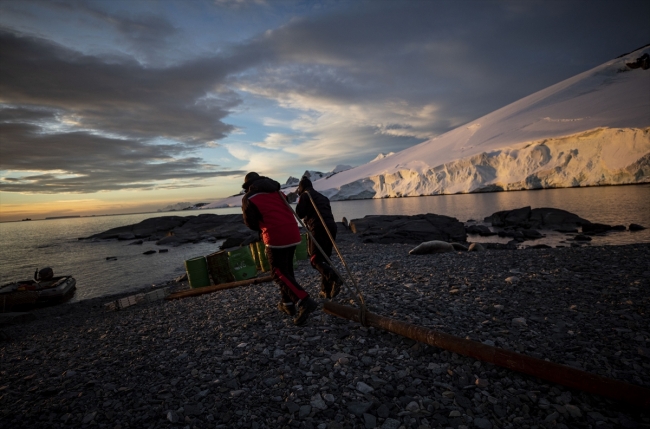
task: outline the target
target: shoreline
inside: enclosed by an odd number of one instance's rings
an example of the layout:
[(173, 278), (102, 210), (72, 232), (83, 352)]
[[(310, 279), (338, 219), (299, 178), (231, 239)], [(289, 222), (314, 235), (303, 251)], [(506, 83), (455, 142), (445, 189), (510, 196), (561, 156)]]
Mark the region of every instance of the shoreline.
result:
[[(631, 183), (605, 184), (566, 187), (550, 187), (542, 188), (499, 190), (487, 190), (470, 192), (444, 193), (428, 195), (408, 196), (392, 197), (388, 196), (379, 198), (362, 198), (354, 199), (332, 200), (336, 202), (351, 202), (370, 199), (374, 199), (378, 200), (387, 199), (414, 198), (443, 196), (466, 195), (493, 193), (504, 193), (530, 191), (540, 191), (549, 190), (570, 189), (593, 188), (622, 187), (627, 186), (646, 186), (650, 185), (650, 180), (645, 182)], [(201, 208), (189, 210), (174, 210), (166, 212), (160, 211), (106, 214), (77, 215), (64, 217), (72, 217), (89, 218), (96, 217), (119, 216), (146, 214), (170, 213), (172, 214), (182, 212), (192, 213), (204, 210), (215, 210), (236, 208), (241, 206), (236, 205), (208, 209)], [(30, 221), (55, 220), (56, 217), (42, 218), (29, 219)], [(0, 221), (0, 223), (5, 223), (20, 222), (25, 219), (8, 220)], [(238, 194), (227, 197), (224, 197), (215, 201), (216, 202), (237, 196)], [(193, 214), (187, 214), (188, 216)]]
[[(615, 427), (650, 424), (650, 413), (428, 346), (382, 331), (316, 312), (305, 327), (296, 327), (274, 307), (279, 295), (275, 285), (268, 283), (169, 302), (142, 303), (119, 311), (105, 312), (103, 303), (136, 293), (117, 294), (38, 310), (35, 321), (0, 328), (14, 339), (0, 344), (3, 379), (0, 388), (0, 417), (13, 427), (54, 427), (73, 424), (107, 424), (111, 427), (169, 426), (270, 428), (287, 426), (300, 428), (359, 427), (482, 427), (486, 428), (553, 427)], [(646, 314), (650, 284), (650, 244), (461, 252), (432, 255), (407, 255), (412, 245), (361, 244), (353, 234), (341, 234), (338, 241), (372, 312), (444, 332), (650, 388), (650, 315)], [(312, 295), (318, 294), (318, 276), (305, 260), (298, 263), (297, 278)], [(334, 301), (350, 304), (342, 296)]]

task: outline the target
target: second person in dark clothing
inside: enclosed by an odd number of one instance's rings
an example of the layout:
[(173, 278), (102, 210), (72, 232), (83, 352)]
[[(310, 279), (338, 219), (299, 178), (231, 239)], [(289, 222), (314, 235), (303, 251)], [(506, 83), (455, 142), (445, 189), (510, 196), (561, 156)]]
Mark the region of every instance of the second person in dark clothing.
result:
[(290, 209), (286, 204), (285, 196), (280, 191), (280, 184), (276, 181), (253, 172), (246, 175), (243, 187), (247, 192), (242, 199), (242, 208), (244, 223), (252, 230), (259, 231), (266, 246), (266, 253), (271, 269), (271, 277), (280, 288), (282, 300), (277, 304), (280, 310), (294, 317), (294, 323), (299, 326), (305, 323), (309, 314), (318, 308), (318, 303), (310, 298), (308, 294), (295, 279), (293, 267), (294, 252), (301, 239), (296, 219)]
[[(333, 243), (327, 232), (328, 231), (335, 240), (337, 233), (337, 227), (332, 213), (329, 199), (315, 190), (309, 178), (303, 176), (299, 183), (298, 189), (299, 199), (296, 209), (296, 213), (304, 222), (328, 258), (332, 256)], [(308, 251), (309, 251), (311, 265), (321, 274), (321, 297), (331, 299), (338, 295), (343, 281), (336, 273), (310, 238)], [(323, 218), (324, 224), (322, 223), (309, 197), (310, 195)]]

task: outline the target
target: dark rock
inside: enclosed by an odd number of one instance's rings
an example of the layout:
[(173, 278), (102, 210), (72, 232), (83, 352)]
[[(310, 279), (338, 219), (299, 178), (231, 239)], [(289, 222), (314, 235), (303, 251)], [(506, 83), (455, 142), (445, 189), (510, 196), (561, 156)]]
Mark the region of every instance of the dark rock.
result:
[(150, 250), (143, 252), (144, 255), (148, 255), (158, 253), (154, 250)]
[(547, 249), (552, 248), (551, 246), (544, 244), (538, 244), (531, 246), (531, 248), (536, 249)]
[(226, 238), (224, 242), (220, 245), (220, 249), (225, 249), (233, 247), (237, 247), (246, 246), (253, 242), (258, 241), (258, 234), (249, 230), (249, 231), (241, 233), (237, 233), (230, 237)]
[(542, 238), (545, 236), (538, 231), (534, 229), (524, 229), (522, 232), (523, 236), (528, 239), (537, 239)]
[(578, 229), (573, 227), (559, 227), (553, 230), (563, 233), (578, 233)]
[(106, 257), (107, 262), (108, 261), (112, 261), (117, 260), (117, 257), (113, 256), (108, 256), (110, 257)]
[(638, 231), (646, 229), (645, 227), (638, 224), (635, 224), (633, 223), (629, 225), (629, 230), (632, 231)]
[(372, 402), (351, 402), (346, 405), (351, 414), (355, 414), (357, 416), (361, 416), (369, 410), (372, 406)]
[(375, 416), (371, 414), (366, 413), (363, 415), (365, 428), (370, 429), (372, 429), (376, 427), (377, 423), (376, 417)]
[(612, 227), (613, 232), (614, 231), (625, 231), (627, 228), (623, 225), (616, 225)]
[(477, 234), (481, 236), (489, 236), (496, 235), (497, 233), (490, 230), (487, 226), (483, 225), (471, 225), (467, 227), (466, 228), (466, 232), (469, 234)]
[(379, 406), (377, 410), (377, 416), (381, 418), (386, 418), (389, 416), (390, 412), (389, 408), (384, 404), (383, 404)]
[(612, 230), (612, 226), (606, 224), (594, 223), (590, 223), (582, 225), (582, 231), (584, 234), (588, 234), (592, 235), (597, 234), (604, 233), (609, 231)]
[(581, 234), (577, 235), (574, 238), (575, 241), (590, 241), (592, 240), (591, 237)]
[(485, 247), (479, 243), (471, 243), (469, 246), (468, 251), (473, 252), (478, 252), (485, 251)]
[(155, 241), (160, 245), (178, 246), (185, 243), (198, 242), (204, 240), (221, 240), (230, 238), (231, 240), (227, 247), (232, 247), (242, 245), (247, 245), (257, 239), (257, 234), (249, 230), (243, 222), (242, 214), (217, 215), (213, 214), (202, 214), (197, 216), (165, 216), (147, 219), (137, 224), (114, 228), (86, 238), (93, 239), (129, 239), (138, 238)]
[(542, 208), (530, 209), (530, 207), (525, 207), (520, 209), (501, 211), (493, 214), (485, 218), (485, 222), (488, 222), (497, 227), (516, 226), (525, 228), (548, 229), (575, 229), (575, 227), (590, 223), (589, 221), (567, 211), (553, 208)]
[(414, 244), (426, 241), (447, 241), (466, 242), (466, 234), (464, 225), (455, 218), (451, 217), (433, 214), (422, 214), (413, 216), (391, 215), (370, 215), (360, 219), (354, 219), (350, 221), (349, 225), (352, 232), (362, 237), (364, 242), (372, 242), (384, 244), (399, 243), (405, 243)]
[(173, 246), (175, 247), (192, 241), (175, 236), (168, 236), (161, 239), (156, 242), (157, 245), (166, 245)]
[(170, 250), (168, 249), (159, 249), (159, 251), (157, 252), (162, 253), (166, 253)]

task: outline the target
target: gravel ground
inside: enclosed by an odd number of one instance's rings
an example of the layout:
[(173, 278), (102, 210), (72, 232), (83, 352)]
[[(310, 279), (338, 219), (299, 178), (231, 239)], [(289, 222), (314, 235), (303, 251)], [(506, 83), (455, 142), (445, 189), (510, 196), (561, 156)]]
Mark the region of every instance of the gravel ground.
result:
[[(142, 304), (111, 313), (102, 308), (108, 297), (34, 311), (38, 320), (2, 328), (12, 341), (0, 343), (0, 428), (71, 427), (144, 428), (432, 428), (589, 428), (650, 427), (650, 412), (544, 381), (319, 312), (315, 313), (304, 327), (294, 327), (289, 318), (274, 308), (279, 297), (276, 287), (269, 283), (174, 301)], [(341, 235), (339, 242), (354, 273), (358, 276), (369, 309), (375, 313), (559, 363), (650, 388), (650, 327), (648, 311), (650, 280), (650, 245), (504, 250), (409, 256), (412, 245), (361, 244), (350, 234)], [(316, 297), (318, 274), (303, 260), (298, 265), (297, 278)], [(342, 295), (337, 302), (350, 302)]]

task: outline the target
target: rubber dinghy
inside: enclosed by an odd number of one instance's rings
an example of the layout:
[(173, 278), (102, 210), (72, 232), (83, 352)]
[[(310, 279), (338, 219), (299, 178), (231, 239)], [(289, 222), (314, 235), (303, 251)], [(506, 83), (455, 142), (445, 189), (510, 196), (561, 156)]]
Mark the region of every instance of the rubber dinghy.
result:
[(72, 297), (76, 289), (76, 280), (71, 276), (60, 276), (45, 280), (29, 280), (19, 281), (0, 286), (0, 311), (8, 311), (18, 308), (28, 308), (38, 306), (43, 306), (57, 304), (66, 301)]

